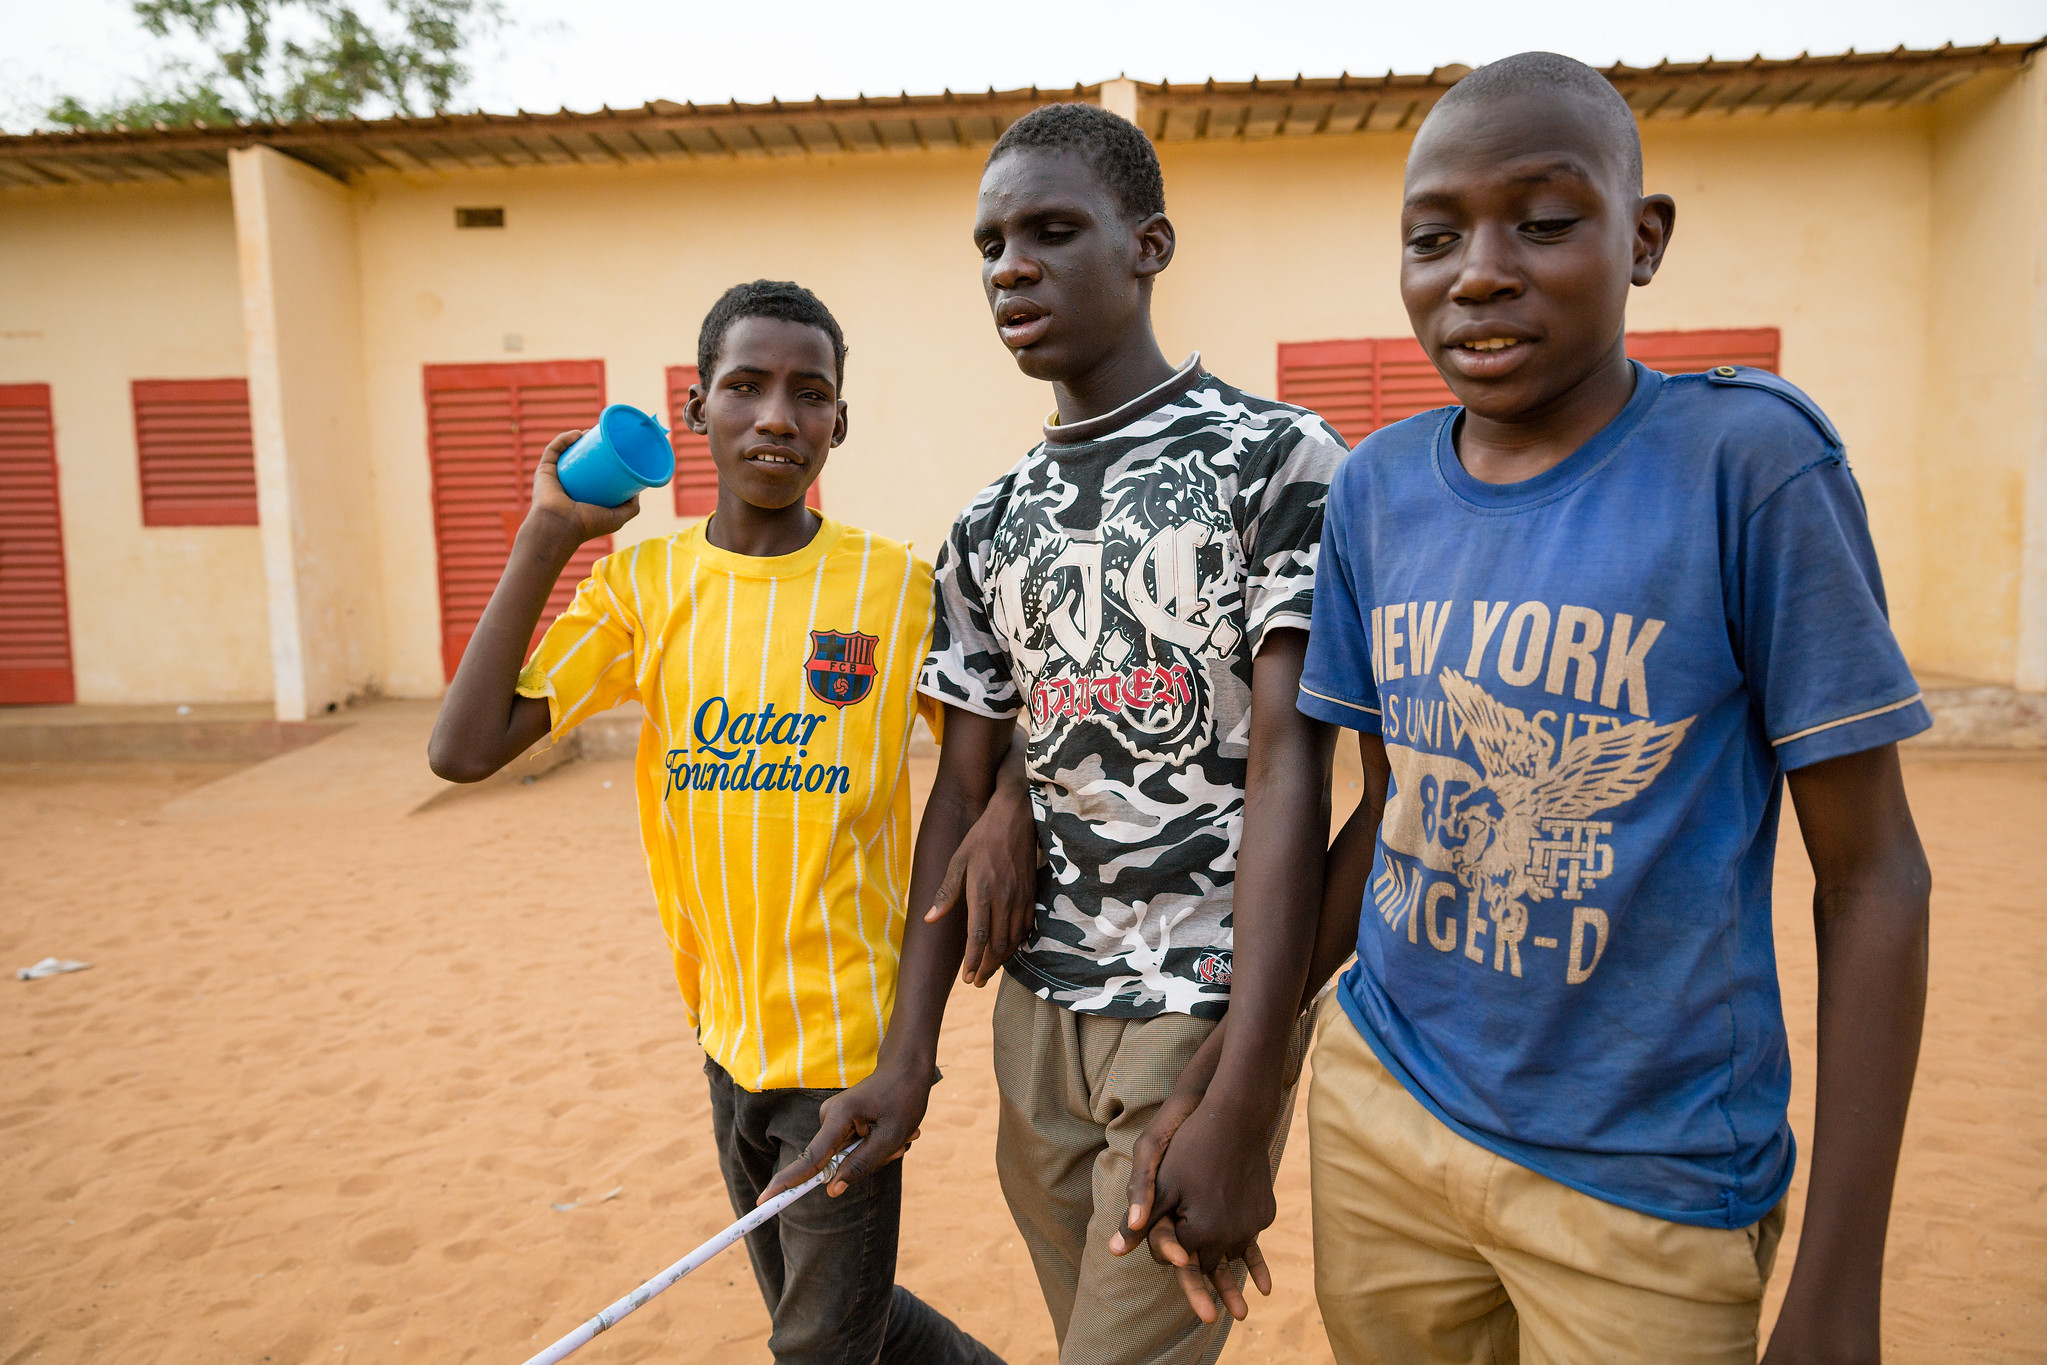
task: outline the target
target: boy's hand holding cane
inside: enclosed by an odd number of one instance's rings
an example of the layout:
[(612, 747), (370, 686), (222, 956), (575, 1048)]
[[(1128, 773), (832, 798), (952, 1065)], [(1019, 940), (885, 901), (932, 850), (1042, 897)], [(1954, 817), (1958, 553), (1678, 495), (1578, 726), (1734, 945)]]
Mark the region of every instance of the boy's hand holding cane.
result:
[(777, 1173), (756, 1201), (763, 1206), (785, 1191), (801, 1185), (825, 1169), (849, 1142), (860, 1139), (859, 1150), (847, 1156), (824, 1187), (828, 1196), (837, 1198), (853, 1183), (903, 1156), (920, 1133), (919, 1125), (927, 1107), (932, 1073), (919, 1077), (901, 1068), (882, 1066), (864, 1081), (825, 1101), (820, 1110), (820, 1129), (794, 1163)]

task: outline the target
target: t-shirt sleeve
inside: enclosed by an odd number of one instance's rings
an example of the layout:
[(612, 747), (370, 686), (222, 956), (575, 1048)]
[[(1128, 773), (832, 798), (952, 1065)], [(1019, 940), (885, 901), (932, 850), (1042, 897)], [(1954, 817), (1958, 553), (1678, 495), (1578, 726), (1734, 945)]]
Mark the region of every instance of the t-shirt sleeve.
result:
[(1254, 658), (1268, 631), (1277, 627), (1309, 629), (1315, 597), (1316, 573), (1329, 483), (1348, 452), (1340, 436), (1319, 417), (1301, 411), (1286, 428), (1263, 441), (1245, 460), (1232, 513), (1245, 554), (1244, 609), (1249, 648)]
[(1775, 490), (1747, 519), (1740, 567), (1740, 648), (1749, 691), (1782, 767), (1787, 771), (1903, 739), (1930, 728), (1932, 721), (1888, 621), (1883, 587), (1860, 488), (1837, 449)]
[(1298, 709), (1306, 715), (1366, 734), (1380, 734), (1383, 716), (1373, 667), (1369, 621), (1369, 565), (1361, 562), (1355, 550), (1364, 506), (1352, 487), (1353, 475), (1348, 467), (1337, 474), (1329, 495), (1330, 514), (1324, 527), (1308, 647), (1297, 702)]
[(940, 701), (996, 720), (1015, 716), (1021, 709), (1021, 694), (1012, 674), (1010, 656), (997, 628), (996, 584), (987, 581), (986, 568), (992, 557), (994, 532), (1002, 497), (1008, 486), (1007, 478), (984, 491), (957, 519), (934, 565), (934, 613), (931, 648), (920, 673), (919, 691)]
[(517, 694), (549, 700), (551, 738), (558, 739), (579, 722), (639, 696), (634, 666), (639, 623), (608, 581), (615, 559), (609, 556), (593, 565), (591, 576), (580, 585), (569, 607), (550, 625), (537, 651), (518, 676)]

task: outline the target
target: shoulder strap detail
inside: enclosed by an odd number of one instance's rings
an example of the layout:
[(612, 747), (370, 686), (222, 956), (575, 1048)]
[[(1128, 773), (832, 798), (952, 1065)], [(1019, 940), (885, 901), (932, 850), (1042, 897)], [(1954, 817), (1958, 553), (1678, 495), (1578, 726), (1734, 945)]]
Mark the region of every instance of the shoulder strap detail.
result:
[(1708, 382), (1716, 386), (1753, 388), (1768, 392), (1797, 408), (1818, 428), (1830, 444), (1841, 449), (1845, 444), (1831, 421), (1815, 402), (1801, 390), (1781, 377), (1766, 371), (1745, 366), (1720, 365), (1706, 372)]

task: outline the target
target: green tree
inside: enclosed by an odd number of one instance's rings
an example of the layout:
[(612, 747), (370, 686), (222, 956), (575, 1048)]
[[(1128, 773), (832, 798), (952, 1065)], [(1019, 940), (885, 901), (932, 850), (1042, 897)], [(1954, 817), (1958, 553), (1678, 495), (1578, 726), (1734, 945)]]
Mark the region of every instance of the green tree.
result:
[(498, 0), (371, 0), (375, 10), (343, 0), (131, 0), (144, 29), (159, 38), (190, 37), (209, 49), (210, 63), (167, 61), (155, 82), (129, 96), (97, 106), (67, 95), (46, 110), (48, 122), (78, 130), (190, 122), (278, 121), (421, 113), (446, 108), (470, 74), (462, 56), (465, 44), (500, 23)]

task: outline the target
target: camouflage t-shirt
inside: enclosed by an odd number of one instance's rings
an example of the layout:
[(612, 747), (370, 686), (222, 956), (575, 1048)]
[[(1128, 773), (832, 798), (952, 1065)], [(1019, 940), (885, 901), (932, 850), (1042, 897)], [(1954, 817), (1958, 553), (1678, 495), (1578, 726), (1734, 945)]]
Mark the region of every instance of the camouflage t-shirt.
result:
[(1200, 370), (1198, 355), (1163, 385), (1108, 415), (1068, 427), (1047, 425), (1044, 442), (974, 499), (958, 518), (934, 569), (940, 608), (919, 688), (949, 704), (998, 719), (1023, 713), (1041, 849), (1035, 929), (1007, 970), (1037, 995), (1080, 1013), (1134, 1018), (1172, 1012), (1218, 1018), (1227, 1006), (1232, 946), (1232, 891), (1244, 800), (1252, 659), (1269, 629), (1308, 627), (1327, 486), (1347, 447), (1314, 413), (1242, 393)]

